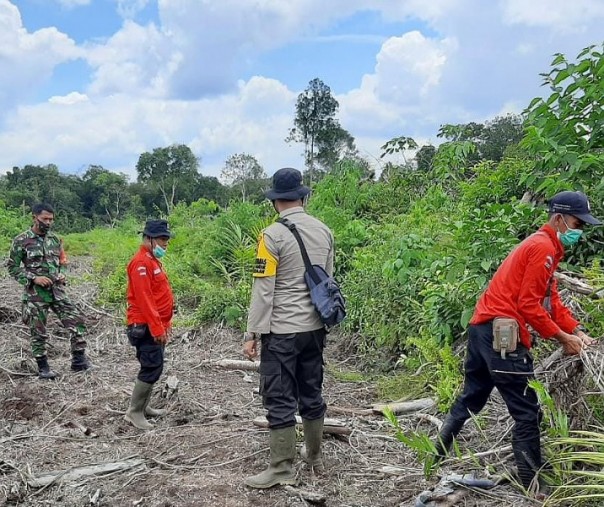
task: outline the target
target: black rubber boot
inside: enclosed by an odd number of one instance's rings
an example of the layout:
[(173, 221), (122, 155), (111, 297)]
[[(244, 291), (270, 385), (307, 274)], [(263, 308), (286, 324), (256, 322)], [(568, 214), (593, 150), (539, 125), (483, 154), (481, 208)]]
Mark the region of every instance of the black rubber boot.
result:
[(448, 415), (445, 420), (441, 428), (435, 444), (436, 452), (436, 461), (437, 463), (446, 457), (452, 445), (454, 439), (460, 432), (466, 420), (460, 420)]
[(529, 491), (539, 491), (539, 484), (534, 480), (536, 475), (542, 466), (540, 442), (540, 438), (538, 437), (529, 440), (517, 441), (512, 442), (514, 456), (518, 471), (518, 475), (523, 487)]
[(74, 371), (85, 371), (91, 368), (91, 365), (83, 350), (72, 351), (71, 370)]
[(40, 379), (44, 379), (49, 380), (55, 379), (58, 375), (53, 371), (51, 370), (47, 360), (47, 356), (44, 356), (35, 358), (38, 366), (38, 371), (39, 371), (38, 375)]

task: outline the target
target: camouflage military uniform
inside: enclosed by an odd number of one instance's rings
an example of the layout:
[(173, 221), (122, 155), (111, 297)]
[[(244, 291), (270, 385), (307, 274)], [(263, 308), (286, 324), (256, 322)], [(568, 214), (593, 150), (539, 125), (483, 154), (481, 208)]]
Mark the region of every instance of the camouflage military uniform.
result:
[[(22, 314), (23, 322), (30, 327), (31, 346), (34, 357), (38, 358), (46, 355), (46, 342), (48, 338), (46, 328), (48, 309), (53, 310), (64, 326), (70, 332), (71, 352), (83, 351), (87, 345), (83, 337), (86, 329), (82, 315), (69, 299), (65, 291), (63, 274), (66, 261), (61, 240), (51, 232), (39, 236), (30, 229), (14, 238), (6, 265), (11, 276), (25, 287), (22, 299)], [(34, 277), (45, 276), (52, 280), (53, 284), (47, 288), (33, 284)]]

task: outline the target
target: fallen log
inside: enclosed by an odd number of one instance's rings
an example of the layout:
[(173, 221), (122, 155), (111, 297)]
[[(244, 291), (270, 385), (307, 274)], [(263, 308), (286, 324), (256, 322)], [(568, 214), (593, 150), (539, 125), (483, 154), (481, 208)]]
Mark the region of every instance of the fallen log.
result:
[(366, 409), (362, 409), (343, 407), (328, 405), (327, 411), (336, 414), (350, 415), (361, 416), (370, 416), (375, 415), (373, 409), (371, 408)]
[[(332, 434), (337, 435), (350, 435), (352, 431), (342, 422), (334, 419), (326, 418), (324, 420), (324, 433)], [(259, 416), (253, 420), (253, 425), (263, 428), (268, 428), (269, 426), (268, 420), (263, 416)], [(296, 416), (296, 425), (302, 428), (302, 419), (298, 416)]]
[(594, 293), (594, 289), (588, 284), (584, 282), (570, 276), (566, 275), (562, 273), (556, 272), (554, 275), (559, 283), (563, 285), (572, 291), (577, 293), (586, 295), (590, 295)]
[(43, 473), (37, 476), (28, 479), (28, 485), (33, 488), (39, 488), (48, 486), (54, 483), (76, 482), (85, 477), (106, 474), (119, 471), (124, 471), (144, 464), (144, 460), (140, 459), (128, 459), (120, 462), (105, 463), (101, 464), (76, 467), (66, 470)]
[(435, 407), (436, 403), (432, 398), (424, 398), (410, 401), (402, 401), (383, 404), (377, 404), (372, 407), (373, 414), (384, 414), (385, 410), (390, 409), (395, 415), (399, 415), (411, 413)]
[(201, 365), (222, 367), (222, 368), (235, 370), (254, 371), (258, 371), (260, 365), (259, 361), (240, 360), (224, 359), (219, 360), (205, 360), (201, 362)]

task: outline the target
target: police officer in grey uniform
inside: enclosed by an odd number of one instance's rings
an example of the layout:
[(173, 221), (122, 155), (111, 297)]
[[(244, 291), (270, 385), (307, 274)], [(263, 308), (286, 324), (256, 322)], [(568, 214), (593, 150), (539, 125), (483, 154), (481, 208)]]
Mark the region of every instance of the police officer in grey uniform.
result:
[[(255, 488), (269, 488), (276, 485), (295, 484), (295, 476), (292, 466), (296, 451), (295, 414), (297, 408), (303, 421), (305, 444), (301, 451), (303, 459), (317, 472), (323, 471), (321, 448), (324, 416), (327, 407), (322, 396), (323, 366), (323, 350), (325, 345), (326, 331), (312, 303), (304, 277), (305, 267), (298, 243), (290, 230), (281, 223), (274, 223), (262, 232), (259, 239), (251, 300), (243, 353), (250, 359), (257, 357), (259, 341), (261, 346), (260, 375), (260, 389), (270, 428), (270, 465), (266, 470), (245, 480), (247, 486)], [(309, 188), (303, 185), (301, 172), (292, 168), (282, 168), (273, 175), (273, 188), (265, 193), (281, 217), (294, 224), (299, 232), (312, 263), (320, 265), (331, 275), (333, 271), (334, 247), (333, 234), (325, 224), (305, 212), (303, 204), (310, 192)]]

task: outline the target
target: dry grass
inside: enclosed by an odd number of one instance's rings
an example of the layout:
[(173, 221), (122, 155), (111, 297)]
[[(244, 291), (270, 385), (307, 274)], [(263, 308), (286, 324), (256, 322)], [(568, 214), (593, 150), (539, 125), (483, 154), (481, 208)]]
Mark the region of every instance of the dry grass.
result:
[[(40, 381), (35, 374), (35, 365), (29, 354), (28, 333), (19, 320), (19, 287), (9, 279), (0, 279), (0, 367), (0, 481), (0, 505), (9, 506), (179, 506), (308, 506), (300, 496), (282, 488), (253, 492), (242, 485), (243, 476), (260, 471), (268, 463), (267, 432), (254, 427), (250, 421), (264, 413), (259, 397), (253, 392), (258, 383), (258, 373), (223, 370), (200, 364), (204, 359), (240, 358), (240, 336), (225, 328), (180, 329), (167, 349), (166, 370), (154, 394), (155, 405), (169, 408), (169, 415), (158, 420), (154, 430), (143, 433), (125, 422), (122, 417), (138, 367), (132, 349), (127, 342), (120, 319), (93, 305), (96, 287), (89, 283), (72, 284), (70, 290), (74, 301), (86, 311), (89, 325), (89, 355), (96, 367), (92, 372), (75, 374), (69, 371), (69, 345), (56, 321), (51, 321), (52, 347), (49, 356), (52, 367), (63, 375), (55, 381)], [(296, 467), (302, 488), (325, 494), (328, 506), (413, 506), (418, 493), (434, 486), (439, 478), (426, 482), (414, 453), (395, 440), (384, 418), (343, 416), (334, 412), (331, 416), (344, 420), (353, 431), (349, 438), (325, 437), (325, 451), (328, 475), (316, 478), (298, 461)], [(471, 421), (460, 436), (463, 449), (481, 452), (509, 444), (511, 422), (497, 397), (481, 418), (485, 429), (480, 431)], [(57, 482), (40, 490), (27, 485), (30, 478), (45, 472), (122, 460), (132, 457), (141, 458), (142, 465), (110, 475), (86, 477), (74, 483)], [(364, 408), (377, 401), (375, 385), (367, 382), (343, 382), (327, 375), (324, 395), (331, 406)], [(509, 486), (501, 486), (487, 493), (469, 493), (458, 506), (533, 505)], [(481, 459), (449, 460), (443, 471), (483, 471), (488, 462), (503, 470), (511, 461), (505, 449)], [(400, 419), (402, 428), (436, 433), (435, 425), (410, 415)], [(178, 391), (171, 394), (164, 383), (170, 375), (179, 378)], [(327, 353), (328, 360), (335, 363), (336, 339), (332, 337)], [(383, 466), (399, 467), (395, 476), (384, 472)]]

